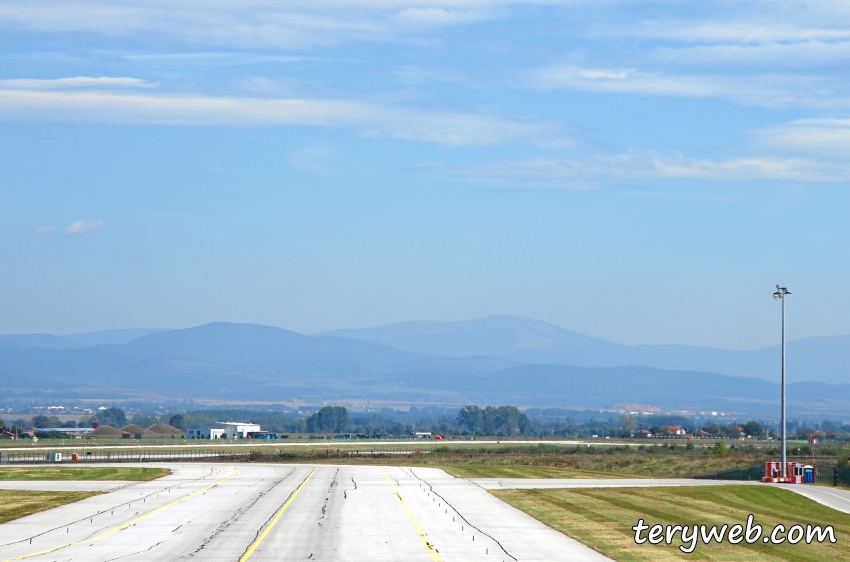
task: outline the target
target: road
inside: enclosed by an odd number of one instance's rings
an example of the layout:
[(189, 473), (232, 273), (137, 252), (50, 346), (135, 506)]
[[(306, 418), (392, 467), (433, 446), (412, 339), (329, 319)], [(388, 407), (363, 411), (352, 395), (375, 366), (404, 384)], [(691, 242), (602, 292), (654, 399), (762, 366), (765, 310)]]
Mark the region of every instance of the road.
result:
[[(172, 475), (153, 481), (118, 485), (110, 492), (0, 525), (0, 561), (160, 561), (183, 560), (253, 562), (276, 560), (365, 561), (547, 561), (564, 560), (587, 562), (610, 560), (504, 503), (470, 480), (454, 479), (438, 469), (360, 466), (231, 464), (150, 465), (172, 468)], [(22, 482), (20, 488), (32, 488), (34, 483)]]

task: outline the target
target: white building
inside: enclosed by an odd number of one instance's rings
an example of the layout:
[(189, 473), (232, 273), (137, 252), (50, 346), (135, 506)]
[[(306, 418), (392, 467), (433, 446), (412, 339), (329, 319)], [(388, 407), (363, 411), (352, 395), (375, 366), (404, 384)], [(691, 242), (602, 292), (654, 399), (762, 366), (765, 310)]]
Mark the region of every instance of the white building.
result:
[(186, 437), (189, 439), (243, 439), (247, 438), (249, 432), (260, 432), (261, 428), (259, 424), (244, 423), (236, 422), (218, 422), (210, 424), (204, 424), (194, 427), (188, 429)]

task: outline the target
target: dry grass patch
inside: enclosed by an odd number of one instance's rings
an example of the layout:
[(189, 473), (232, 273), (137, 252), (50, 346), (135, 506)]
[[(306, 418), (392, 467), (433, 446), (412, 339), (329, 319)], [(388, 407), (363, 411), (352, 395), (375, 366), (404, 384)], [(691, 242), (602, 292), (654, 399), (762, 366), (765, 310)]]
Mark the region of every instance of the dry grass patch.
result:
[(99, 492), (54, 492), (7, 490), (0, 490), (0, 524), (43, 511), (85, 499), (99, 494)]
[(601, 478), (622, 478), (628, 476), (623, 474), (608, 472), (603, 472), (575, 469), (567, 467), (555, 467), (520, 465), (478, 465), (469, 464), (465, 465), (442, 465), (438, 466), (454, 477), (463, 478), (544, 478), (563, 479), (586, 478), (596, 479)]
[(150, 481), (171, 474), (170, 470), (162, 468), (132, 467), (101, 467), (79, 466), (35, 466), (31, 467), (0, 467), (0, 481), (49, 481), (53, 480), (70, 481), (84, 480), (93, 481)]

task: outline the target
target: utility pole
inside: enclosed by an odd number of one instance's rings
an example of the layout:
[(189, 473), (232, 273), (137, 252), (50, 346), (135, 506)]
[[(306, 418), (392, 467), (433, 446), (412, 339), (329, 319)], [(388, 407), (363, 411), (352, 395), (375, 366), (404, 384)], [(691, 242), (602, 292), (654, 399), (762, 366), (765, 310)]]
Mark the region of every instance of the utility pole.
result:
[(792, 294), (787, 288), (776, 285), (777, 290), (773, 294), (774, 299), (780, 299), (782, 308), (781, 319), (781, 420), (781, 478), (788, 478), (786, 466), (786, 386), (785, 363), (785, 296)]

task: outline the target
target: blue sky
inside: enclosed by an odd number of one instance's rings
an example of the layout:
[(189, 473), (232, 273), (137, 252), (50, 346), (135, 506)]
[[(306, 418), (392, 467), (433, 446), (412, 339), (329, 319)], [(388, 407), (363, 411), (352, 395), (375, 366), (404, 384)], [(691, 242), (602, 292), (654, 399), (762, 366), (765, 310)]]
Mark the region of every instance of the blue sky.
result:
[(90, 2), (0, 3), (0, 333), (66, 333), (124, 327), (184, 327), (217, 320), (256, 322), (308, 332), (418, 319), (459, 320), (494, 314), (520, 314), (621, 343), (677, 343), (744, 349), (777, 342), (778, 305), (770, 297), (774, 283), (788, 284), (791, 338), (850, 332), (850, 306), (842, 296), (848, 274), (850, 142), (850, 6), (843, 2), (570, 2), (325, 0), (281, 2)]

